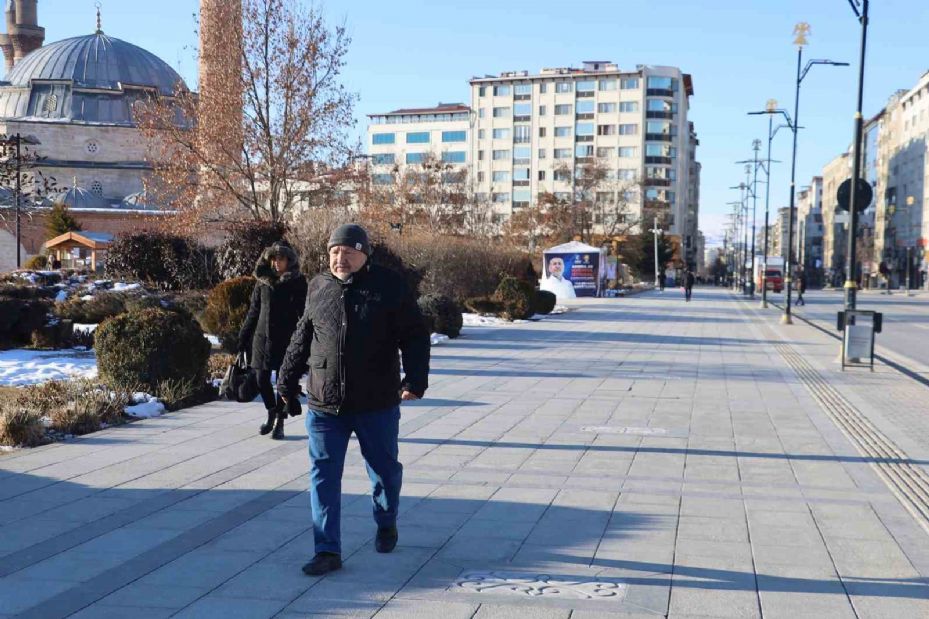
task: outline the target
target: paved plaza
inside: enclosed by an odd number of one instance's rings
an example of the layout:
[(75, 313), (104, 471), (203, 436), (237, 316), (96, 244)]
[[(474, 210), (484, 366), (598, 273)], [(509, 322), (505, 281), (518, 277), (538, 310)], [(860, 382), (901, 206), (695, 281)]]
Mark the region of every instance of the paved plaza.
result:
[(320, 616), (458, 618), (758, 617), (929, 618), (929, 415), (914, 414), (903, 402), (927, 398), (927, 389), (888, 367), (839, 373), (836, 342), (806, 324), (781, 326), (776, 309), (762, 310), (722, 289), (697, 289), (692, 304), (677, 289), (622, 299), (578, 301), (571, 312), (539, 322), (466, 329), (461, 338), (433, 348), (432, 387), (423, 401), (403, 405), (400, 446), (405, 475), (397, 551), (388, 555), (376, 554), (367, 476), (353, 441), (343, 486), (343, 570), (318, 579), (304, 576), (299, 567), (313, 555), (303, 416), (289, 420), (284, 443), (258, 436), (262, 405), (219, 402), (92, 434), (80, 439), (0, 456), (0, 618), (290, 618)]

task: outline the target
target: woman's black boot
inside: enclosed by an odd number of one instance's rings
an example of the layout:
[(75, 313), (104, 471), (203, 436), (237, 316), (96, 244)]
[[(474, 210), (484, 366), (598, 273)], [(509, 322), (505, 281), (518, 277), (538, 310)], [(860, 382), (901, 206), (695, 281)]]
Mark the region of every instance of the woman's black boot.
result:
[(266, 410), (268, 415), (266, 423), (262, 424), (259, 431), (261, 436), (271, 433), (275, 425), (275, 421), (278, 417), (279, 411), (279, 407)]
[(273, 428), (272, 439), (277, 440), (284, 440), (284, 422), (286, 418), (286, 412), (282, 412), (277, 415), (276, 421)]

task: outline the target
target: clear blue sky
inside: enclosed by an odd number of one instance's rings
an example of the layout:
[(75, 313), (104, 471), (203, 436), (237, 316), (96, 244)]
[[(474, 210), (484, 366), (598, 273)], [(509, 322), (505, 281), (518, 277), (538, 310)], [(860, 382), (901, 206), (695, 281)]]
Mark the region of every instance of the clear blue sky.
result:
[[(798, 186), (802, 186), (851, 141), (857, 71), (859, 29), (846, 0), (572, 0), (472, 0), (465, 2), (406, 0), (346, 0), (321, 5), (332, 23), (345, 23), (353, 37), (345, 83), (360, 94), (357, 132), (364, 132), (365, 114), (441, 102), (468, 101), (470, 76), (524, 69), (534, 72), (545, 66), (577, 65), (584, 60), (612, 60), (627, 69), (639, 64), (674, 65), (693, 75), (695, 91), (690, 116), (701, 138), (697, 156), (703, 165), (700, 227), (712, 238), (719, 238), (727, 202), (737, 199), (738, 191), (727, 189), (742, 180), (742, 167), (732, 162), (750, 158), (752, 138), (766, 138), (766, 119), (744, 115), (748, 110), (761, 109), (770, 97), (792, 110), (796, 52), (790, 41), (794, 23), (808, 21), (813, 29), (805, 56), (852, 62), (849, 68), (815, 67), (804, 82), (801, 97)], [(876, 114), (894, 90), (911, 88), (929, 65), (929, 2), (925, 0), (873, 0), (866, 75), (865, 116)], [(194, 20), (198, 0), (104, 0), (103, 25), (105, 32), (149, 49), (176, 67), (191, 85), (196, 83)], [(48, 42), (94, 30), (94, 0), (42, 0), (38, 6)], [(774, 166), (771, 209), (788, 203), (790, 132), (782, 131), (775, 140), (773, 157), (785, 162)]]

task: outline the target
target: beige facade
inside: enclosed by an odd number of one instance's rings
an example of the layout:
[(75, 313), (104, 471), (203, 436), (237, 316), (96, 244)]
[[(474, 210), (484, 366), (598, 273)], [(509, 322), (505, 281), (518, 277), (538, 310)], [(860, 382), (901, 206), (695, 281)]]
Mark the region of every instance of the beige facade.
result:
[(848, 222), (848, 214), (838, 208), (838, 204), (836, 196), (839, 185), (845, 180), (850, 178), (851, 158), (847, 152), (841, 154), (824, 166), (822, 173), (822, 183), (823, 189), (822, 198), (823, 244), (824, 262), (823, 267), (827, 274), (827, 281), (833, 281), (829, 274), (835, 274), (845, 268), (846, 227)]
[[(531, 76), (526, 70), (471, 80), (471, 106), (475, 113), (471, 151), (472, 168), (478, 192), (488, 195), (498, 213), (506, 215), (533, 204), (540, 193), (553, 193), (558, 198), (570, 200), (574, 190), (574, 173), (578, 165), (597, 159), (606, 162), (609, 172), (600, 194), (614, 193), (613, 200), (626, 200), (631, 206), (629, 217), (638, 221), (646, 204), (660, 211), (673, 234), (684, 235), (687, 215), (691, 144), (690, 126), (687, 119), (689, 98), (693, 93), (691, 77), (672, 67), (639, 66), (633, 71), (623, 71), (611, 62), (585, 62), (582, 68), (552, 68)], [(555, 173), (567, 168), (568, 174)]]

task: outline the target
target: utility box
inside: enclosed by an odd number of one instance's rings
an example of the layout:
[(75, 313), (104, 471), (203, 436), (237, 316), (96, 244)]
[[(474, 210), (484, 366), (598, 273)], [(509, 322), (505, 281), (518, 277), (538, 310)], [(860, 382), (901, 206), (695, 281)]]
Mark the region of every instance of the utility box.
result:
[(866, 310), (847, 310), (837, 314), (837, 329), (843, 331), (842, 360), (842, 370), (849, 366), (854, 367), (869, 366), (873, 372), (875, 334), (881, 332), (882, 326), (882, 313)]

